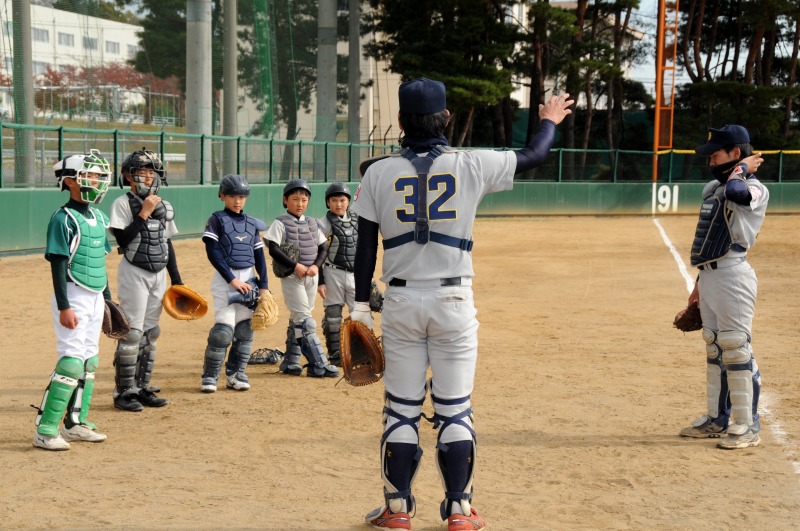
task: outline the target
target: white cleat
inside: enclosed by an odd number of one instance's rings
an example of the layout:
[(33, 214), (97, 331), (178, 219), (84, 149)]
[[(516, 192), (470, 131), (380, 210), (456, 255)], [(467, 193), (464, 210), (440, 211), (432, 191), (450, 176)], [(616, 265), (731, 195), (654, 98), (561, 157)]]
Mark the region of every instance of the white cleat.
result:
[(736, 424), (728, 427), (728, 437), (721, 439), (716, 446), (721, 449), (739, 449), (758, 446), (760, 443), (760, 438), (758, 433), (752, 430), (750, 426)]
[(250, 390), (250, 385), (248, 382), (238, 379), (235, 374), (227, 377), (227, 382), (226, 386), (231, 389), (242, 391)]
[(37, 432), (34, 434), (33, 441), (33, 446), (47, 450), (54, 451), (70, 450), (70, 444), (59, 435), (51, 436), (42, 435)]
[(67, 441), (74, 442), (78, 441), (98, 443), (106, 440), (107, 436), (92, 429), (88, 425), (78, 424), (67, 430), (66, 426), (62, 427), (61, 436)]

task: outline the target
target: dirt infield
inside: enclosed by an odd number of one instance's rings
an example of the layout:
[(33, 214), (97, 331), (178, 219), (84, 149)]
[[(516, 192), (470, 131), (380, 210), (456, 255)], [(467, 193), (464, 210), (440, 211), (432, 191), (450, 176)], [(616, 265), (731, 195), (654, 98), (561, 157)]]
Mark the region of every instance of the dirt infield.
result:
[[(760, 280), (753, 345), (763, 374), (762, 446), (731, 453), (716, 449), (713, 440), (683, 440), (676, 433), (705, 408), (705, 352), (699, 332), (684, 335), (670, 326), (673, 316), (687, 301), (686, 283), (652, 218), (552, 217), (478, 220), (475, 235), (476, 300), (481, 324), (478, 370), (473, 398), (479, 441), (474, 503), (493, 529), (622, 529), (751, 528), (794, 529), (800, 526), (800, 359), (795, 359), (800, 317), (798, 217), (768, 216), (750, 259)], [(39, 255), (0, 258), (0, 299), (2, 303), (0, 402), (4, 428), (0, 432), (0, 528), (365, 529), (362, 516), (382, 501), (378, 452), (383, 384), (356, 389), (342, 382), (279, 375), (275, 365), (250, 366), (251, 390), (243, 393), (222, 389), (212, 396), (199, 393), (203, 353), (213, 315), (194, 322), (179, 322), (164, 316), (154, 379), (171, 405), (132, 414), (113, 409), (113, 343), (104, 337), (91, 417), (109, 438), (102, 444), (75, 443), (69, 452), (50, 453), (31, 447), (35, 410), (55, 362), (55, 339), (48, 308), (52, 286), (47, 261)], [(425, 455), (414, 488), (419, 505), (413, 523), (415, 530), (444, 530), (437, 511), (443, 492), (432, 460), (435, 432), (424, 423), (420, 431)], [(199, 239), (175, 242), (183, 281), (209, 297), (211, 269)], [(657, 220), (682, 257), (688, 256), (695, 220), (681, 215)], [(255, 347), (283, 347), (285, 313), (277, 326), (256, 334)], [(109, 255), (112, 293), (116, 293), (116, 265), (121, 257)], [(269, 279), (285, 312), (276, 279)], [(319, 323), (321, 302), (314, 311)]]

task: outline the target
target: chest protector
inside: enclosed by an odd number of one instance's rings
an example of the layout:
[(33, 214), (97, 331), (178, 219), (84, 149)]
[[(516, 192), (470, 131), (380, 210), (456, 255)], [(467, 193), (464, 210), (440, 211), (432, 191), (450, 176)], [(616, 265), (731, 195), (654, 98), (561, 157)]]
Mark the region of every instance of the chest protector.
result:
[(350, 219), (346, 221), (331, 212), (327, 212), (326, 216), (331, 226), (331, 237), (330, 252), (327, 259), (333, 264), (345, 268), (349, 271), (354, 271), (354, 262), (356, 249), (358, 216), (348, 211)]
[[(174, 210), (169, 202), (162, 200), (160, 204), (146, 221), (140, 231), (123, 251), (128, 262), (142, 269), (153, 272), (158, 272), (166, 267), (168, 260), (168, 245), (164, 236), (166, 224), (174, 219)], [(142, 199), (129, 191), (127, 195), (132, 215), (137, 217), (142, 208)]]
[(718, 183), (715, 188), (707, 187), (704, 191), (704, 195), (694, 239), (691, 250), (691, 265), (696, 266), (712, 261), (725, 255), (731, 246), (731, 237), (728, 223), (732, 212), (727, 206), (727, 202), (724, 196), (725, 186)]
[(276, 218), (284, 224), (286, 231), (286, 237), (287, 241), (296, 243), (300, 250), (300, 257), (299, 262), (307, 266), (312, 265), (316, 259), (318, 254), (318, 226), (315, 219), (307, 216), (302, 222), (293, 216), (287, 213)]
[(256, 219), (246, 214), (235, 218), (231, 216), (225, 211), (218, 211), (213, 214), (219, 221), (223, 230), (219, 237), (219, 243), (224, 250), (227, 265), (232, 269), (246, 269), (255, 265), (254, 250), (253, 243), (256, 239), (259, 231), (259, 227)]
[(106, 259), (106, 231), (109, 225), (109, 219), (101, 210), (89, 208), (89, 212), (94, 216), (91, 220), (87, 219), (79, 212), (65, 207), (68, 217), (73, 220), (77, 228), (77, 233), (70, 243), (70, 255), (67, 272), (69, 277), (72, 281), (88, 290), (95, 292), (102, 292), (107, 284)]

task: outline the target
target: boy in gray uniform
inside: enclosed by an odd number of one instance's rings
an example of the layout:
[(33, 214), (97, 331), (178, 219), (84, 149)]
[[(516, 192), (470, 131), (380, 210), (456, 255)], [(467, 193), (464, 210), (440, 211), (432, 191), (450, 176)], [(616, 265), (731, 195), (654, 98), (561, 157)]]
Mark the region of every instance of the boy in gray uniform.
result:
[[(316, 219), (305, 216), (312, 190), (304, 179), (288, 181), (283, 191), (283, 203), (288, 212), (278, 217), (267, 230), (265, 240), (268, 244), (270, 256), (290, 273), (281, 279), (284, 301), (290, 313), (285, 355), (279, 370), (285, 374), (298, 376), (302, 373), (301, 354), (309, 360), (307, 377), (339, 377), (338, 369), (330, 364), (316, 333), (316, 324), (312, 315), (318, 283), (318, 273), (327, 256), (327, 240), (320, 230)], [(294, 243), (299, 249), (299, 257), (295, 259), (287, 255), (282, 244)]]
[(326, 190), (325, 198), (329, 211), (319, 221), (320, 230), (329, 240), (329, 249), (324, 267), (320, 272), (318, 291), (323, 299), (325, 314), (322, 323), (323, 332), (325, 336), (329, 359), (333, 365), (340, 366), (340, 333), (343, 309), (346, 304), (351, 313), (355, 303), (354, 265), (357, 237), (357, 217), (349, 211), (351, 195), (349, 188), (344, 183), (333, 183)]
[[(752, 175), (763, 161), (759, 153), (754, 155), (747, 130), (740, 125), (727, 125), (720, 129), (709, 129), (709, 141), (695, 150), (698, 155), (709, 157), (710, 170), (714, 179), (705, 186), (700, 214), (691, 251), (691, 264), (700, 270), (696, 284), (689, 298), (689, 303), (699, 302), (707, 357), (707, 411), (680, 432), (681, 437), (716, 438), (728, 433), (716, 446), (723, 449), (736, 449), (758, 446), (760, 425), (757, 408), (761, 385), (760, 373), (751, 346), (751, 331), (757, 291), (756, 274), (746, 259), (747, 253), (754, 245), (765, 215), (770, 192)], [(733, 423), (727, 424), (732, 415)]]
[(174, 221), (174, 211), (171, 204), (158, 195), (160, 184), (166, 184), (166, 174), (158, 154), (144, 148), (130, 154), (123, 160), (120, 186), (127, 185), (131, 189), (113, 202), (110, 215), (110, 229), (124, 257), (118, 268), (118, 291), (121, 305), (130, 320), (131, 331), (118, 341), (114, 359), (116, 388), (113, 393), (114, 405), (118, 410), (139, 412), (145, 407), (163, 407), (169, 401), (156, 395), (158, 388), (149, 386), (155, 362), (157, 340), (161, 334), (159, 324), (168, 273), (173, 285), (182, 284), (171, 239), (178, 231)]

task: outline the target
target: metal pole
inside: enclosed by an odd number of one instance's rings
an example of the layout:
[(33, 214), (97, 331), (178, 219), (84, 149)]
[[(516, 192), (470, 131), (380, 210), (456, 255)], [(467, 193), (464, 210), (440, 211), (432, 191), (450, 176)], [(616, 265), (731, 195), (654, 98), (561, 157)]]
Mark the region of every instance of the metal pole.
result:
[[(336, 81), (337, 59), (336, 47), (337, 41), (337, 0), (320, 0), (318, 10), (319, 15), (318, 22), (317, 84), (317, 99), (316, 140), (322, 142), (328, 142), (335, 141), (336, 129)], [(323, 145), (318, 145), (316, 151), (318, 155), (314, 158), (320, 162), (314, 177), (328, 177), (322, 173), (326, 170), (321, 163), (324, 159), (324, 153), (320, 151), (327, 148)]]
[[(18, 124), (34, 125), (34, 98), (32, 64), (31, 7), (29, 0), (14, 0), (12, 4), (13, 24), (13, 75), (14, 97), (14, 122)], [(15, 134), (15, 182), (20, 183), (32, 182), (35, 180), (34, 133), (32, 129), (16, 129)]]
[(361, 93), (360, 86), (360, 60), (361, 56), (360, 41), (360, 0), (349, 0), (349, 44), (348, 67), (348, 141), (352, 144), (360, 144), (360, 97)]
[[(212, 77), (211, 62), (211, 0), (187, 0), (187, 40), (186, 103), (187, 133), (191, 134), (212, 135), (212, 98), (211, 81)], [(205, 160), (206, 147), (204, 143), (209, 141), (204, 136), (199, 139), (187, 139), (186, 175), (200, 175), (198, 180), (202, 183), (210, 180), (211, 170), (210, 160)]]
[[(236, 137), (238, 132), (237, 115), (238, 82), (237, 17), (237, 0), (224, 0), (224, 46), (223, 75), (224, 81), (223, 104), (223, 136)], [(224, 140), (223, 173), (239, 173), (239, 163), (237, 155), (238, 147), (236, 140)]]

